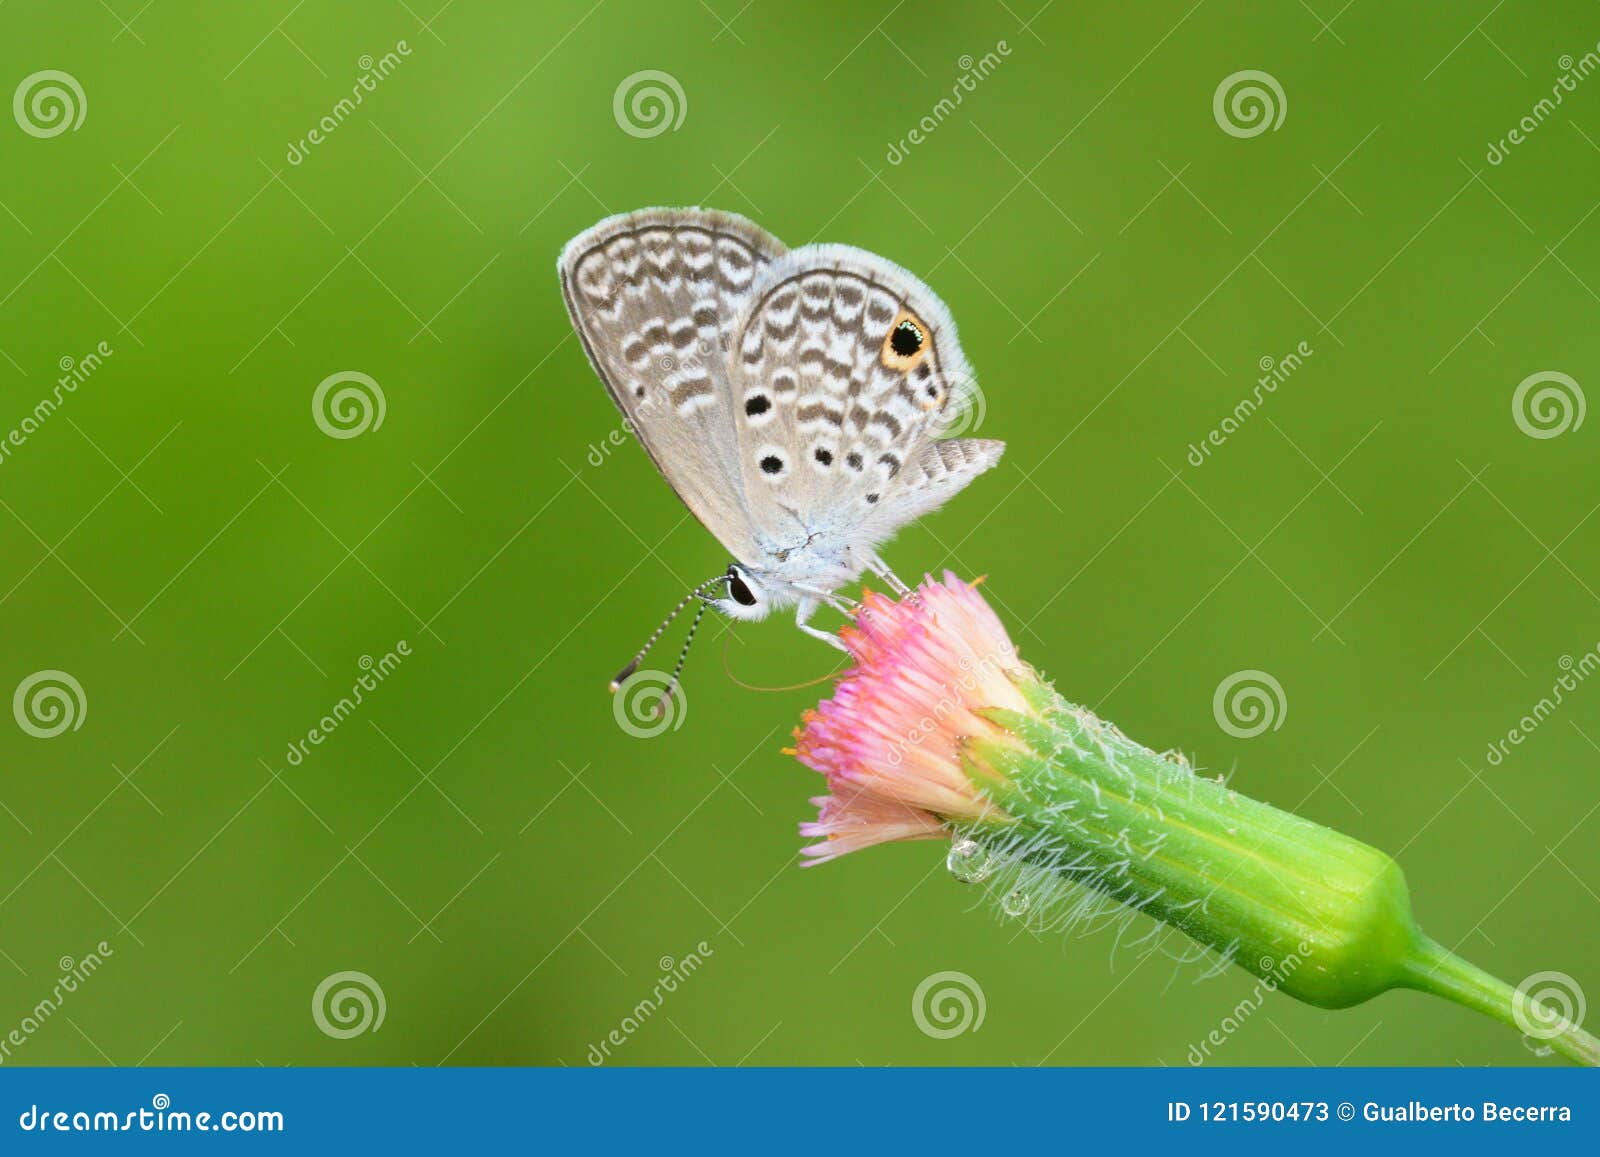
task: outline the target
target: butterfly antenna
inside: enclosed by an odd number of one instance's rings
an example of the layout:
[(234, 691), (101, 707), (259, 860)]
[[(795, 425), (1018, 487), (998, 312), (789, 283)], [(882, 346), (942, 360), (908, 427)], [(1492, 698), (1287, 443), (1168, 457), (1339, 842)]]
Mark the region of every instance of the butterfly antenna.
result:
[[(697, 586), (684, 596), (658, 626), (629, 663), (614, 677), (608, 686), (611, 692), (616, 692), (627, 679), (633, 675), (646, 656), (667, 628), (690, 602), (702, 597), (706, 589), (725, 579), (725, 575), (719, 574)], [(679, 667), (680, 672), (684, 660), (680, 658)], [(702, 600), (701, 614), (705, 608)], [(698, 625), (699, 614), (694, 622)], [(676, 683), (676, 673), (673, 678)]]
[(657, 710), (663, 709), (663, 705), (671, 701), (671, 697), (678, 684), (681, 673), (684, 667), (697, 630), (706, 611), (707, 604), (702, 600), (692, 621), (678, 660), (664, 693), (657, 703)]

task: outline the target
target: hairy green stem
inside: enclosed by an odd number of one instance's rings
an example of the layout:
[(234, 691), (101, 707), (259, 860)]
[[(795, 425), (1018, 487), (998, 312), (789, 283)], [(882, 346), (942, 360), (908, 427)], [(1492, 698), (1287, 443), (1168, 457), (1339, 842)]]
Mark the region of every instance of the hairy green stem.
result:
[(1578, 1063), (1600, 1065), (1600, 1041), (1546, 1007), (1456, 956), (1423, 934), (1413, 919), (1405, 877), (1394, 859), (1367, 844), (1230, 790), (1221, 780), (1199, 776), (1176, 753), (1156, 754), (1080, 707), (1067, 703), (1042, 681), (1023, 688), (1032, 711), (987, 713), (1000, 732), (968, 739), (964, 751), (968, 776), (1008, 819), (959, 825), (959, 834), (1004, 859), (1041, 868), (1167, 923), (1295, 998), (1326, 1009), (1352, 1006), (1395, 987), (1437, 994), (1518, 1028)]

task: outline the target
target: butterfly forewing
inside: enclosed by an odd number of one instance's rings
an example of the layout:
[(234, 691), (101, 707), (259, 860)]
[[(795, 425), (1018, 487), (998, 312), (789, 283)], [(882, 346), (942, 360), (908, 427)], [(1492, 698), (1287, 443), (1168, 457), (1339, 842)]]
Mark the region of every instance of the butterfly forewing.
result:
[(780, 242), (748, 221), (729, 214), (699, 210), (649, 209), (610, 218), (575, 238), (562, 252), (559, 264), (565, 302), (591, 362), (658, 469), (689, 508), (736, 557), (749, 558), (755, 546), (742, 490), (744, 478), (733, 433), (734, 395), (727, 369), (733, 327), (769, 266), (785, 252)]

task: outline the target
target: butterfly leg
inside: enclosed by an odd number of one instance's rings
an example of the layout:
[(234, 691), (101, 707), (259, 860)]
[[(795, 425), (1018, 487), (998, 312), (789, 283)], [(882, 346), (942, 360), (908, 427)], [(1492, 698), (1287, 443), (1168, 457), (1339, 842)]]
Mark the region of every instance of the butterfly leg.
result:
[(910, 593), (910, 588), (898, 578), (881, 558), (874, 554), (868, 564), (868, 569), (888, 583), (895, 594), (901, 596)]
[(843, 642), (834, 634), (809, 625), (809, 620), (819, 605), (818, 597), (808, 595), (799, 601), (796, 612), (796, 625), (803, 632), (841, 650), (847, 650)]
[(823, 604), (848, 616), (853, 616), (860, 605), (857, 601), (836, 591), (832, 591), (822, 588), (796, 583), (795, 589), (812, 598), (814, 602)]

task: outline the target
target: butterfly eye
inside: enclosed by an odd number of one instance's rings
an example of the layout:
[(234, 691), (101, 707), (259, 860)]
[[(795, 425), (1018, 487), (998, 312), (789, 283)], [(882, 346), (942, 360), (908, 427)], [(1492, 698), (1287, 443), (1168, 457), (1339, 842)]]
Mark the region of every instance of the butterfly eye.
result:
[(755, 595), (744, 581), (737, 567), (731, 565), (727, 573), (729, 595), (737, 604), (744, 606), (754, 606), (758, 601)]

